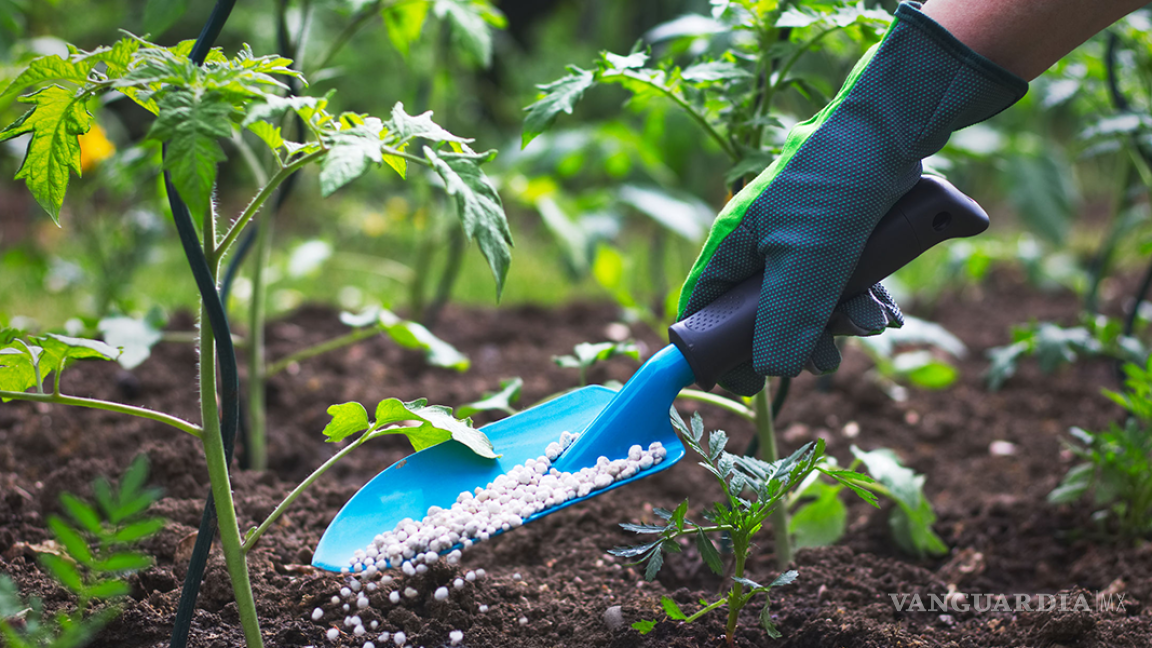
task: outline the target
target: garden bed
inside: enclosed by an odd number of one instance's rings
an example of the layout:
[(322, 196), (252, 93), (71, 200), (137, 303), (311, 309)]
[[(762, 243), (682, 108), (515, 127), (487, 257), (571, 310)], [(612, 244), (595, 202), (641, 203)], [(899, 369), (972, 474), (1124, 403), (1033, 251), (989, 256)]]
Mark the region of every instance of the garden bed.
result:
[[(851, 445), (894, 448), (914, 470), (928, 475), (926, 490), (940, 518), (934, 528), (952, 550), (946, 557), (917, 561), (900, 554), (887, 538), (887, 511), (850, 501), (847, 536), (840, 546), (799, 551), (794, 562), (800, 579), (773, 592), (772, 607), (784, 646), (1148, 646), (1152, 641), (1152, 545), (1122, 546), (1091, 535), (1088, 505), (1053, 507), (1044, 499), (1070, 465), (1059, 442), (1072, 424), (1097, 430), (1121, 414), (1098, 390), (1115, 384), (1110, 364), (1081, 362), (1055, 376), (1042, 376), (1031, 361), (996, 394), (983, 388), (984, 349), (1009, 342), (1009, 326), (1032, 318), (1072, 322), (1079, 306), (1072, 295), (1041, 295), (1012, 278), (1000, 275), (984, 286), (943, 300), (924, 316), (942, 322), (971, 348), (959, 382), (946, 392), (911, 391), (906, 403), (893, 402), (865, 377), (867, 361), (851, 350), (829, 393), (819, 393), (811, 376), (799, 379), (777, 422), (787, 451), (819, 436), (844, 464)], [(615, 523), (653, 521), (652, 507), (672, 507), (690, 496), (692, 516), (720, 493), (713, 478), (690, 460), (670, 470), (547, 517), (467, 551), (460, 568), (441, 565), (418, 577), (442, 584), (455, 572), (483, 566), (489, 575), (439, 603), (425, 586), (423, 598), (389, 609), (380, 628), (406, 632), (409, 646), (445, 646), (450, 629), (464, 630), (463, 645), (481, 647), (609, 646), (721, 646), (723, 615), (710, 615), (690, 626), (665, 620), (643, 638), (628, 625), (640, 619), (661, 619), (660, 595), (670, 595), (688, 612), (722, 586), (691, 547), (670, 556), (655, 583), (644, 583), (636, 570), (605, 554), (606, 549), (635, 540)], [(35, 548), (49, 539), (46, 522), (63, 490), (85, 494), (94, 475), (118, 475), (139, 451), (152, 458), (151, 480), (166, 493), (153, 510), (170, 521), (164, 531), (143, 545), (158, 564), (132, 578), (133, 592), (123, 615), (92, 645), (122, 648), (165, 646), (208, 483), (197, 440), (149, 422), (102, 412), (9, 402), (0, 408), (0, 571), (12, 575), (23, 592), (41, 595), (49, 608), (67, 603), (67, 595), (36, 567)], [(269, 387), (270, 471), (260, 474), (235, 471), (234, 485), (241, 524), (245, 529), (264, 518), (293, 486), (335, 451), (321, 436), (330, 403), (427, 397), (434, 403), (459, 405), (495, 389), (502, 378), (524, 378), (523, 405), (575, 384), (576, 374), (549, 361), (581, 341), (602, 341), (615, 312), (611, 306), (577, 305), (554, 310), (520, 307), (496, 311), (449, 308), (436, 332), (472, 358), (467, 373), (427, 368), (419, 354), (400, 350), (382, 336), (310, 361), (271, 380)], [(339, 611), (314, 624), (307, 616), (340, 588), (340, 577), (309, 568), (312, 548), (341, 505), (367, 480), (411, 450), (400, 436), (372, 440), (324, 476), (261, 541), (249, 558), (262, 625), (269, 646), (333, 646), (324, 636)], [(196, 420), (195, 351), (186, 345), (160, 344), (149, 361), (130, 374), (109, 363), (80, 364), (62, 379), (66, 393), (117, 399)], [(945, 596), (951, 583), (961, 592), (1010, 595), (1051, 593), (1086, 594), (1094, 609), (1058, 612), (898, 612), (890, 595)], [(212, 555), (190, 642), (198, 648), (242, 646), (243, 639), (222, 559)], [(339, 332), (334, 311), (306, 309), (268, 327), (271, 358)], [(729, 450), (743, 449), (754, 433), (746, 422), (703, 405), (684, 403), (681, 412), (702, 411), (707, 429), (723, 428), (731, 435)], [(768, 531), (747, 571), (755, 581), (776, 577)], [(593, 381), (626, 380), (636, 368), (629, 360), (613, 360), (591, 371)], [(749, 609), (737, 639), (742, 646), (771, 644)], [(1098, 590), (1124, 595), (1124, 610), (1099, 611), (1092, 598)], [(620, 606), (624, 624), (613, 631), (602, 617), (612, 606)], [(649, 356), (660, 342), (654, 334), (636, 330)], [(1015, 454), (993, 455), (992, 441), (1013, 443)]]

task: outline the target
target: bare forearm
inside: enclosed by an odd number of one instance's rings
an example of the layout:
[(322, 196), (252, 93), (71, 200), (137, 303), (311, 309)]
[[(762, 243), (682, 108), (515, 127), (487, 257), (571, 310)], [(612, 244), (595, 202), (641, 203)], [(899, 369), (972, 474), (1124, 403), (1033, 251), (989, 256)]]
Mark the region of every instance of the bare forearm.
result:
[(1033, 79), (1062, 57), (1095, 34), (1129, 13), (1147, 4), (1147, 0), (930, 0), (923, 7), (923, 12), (940, 24), (966, 45), (1026, 80)]

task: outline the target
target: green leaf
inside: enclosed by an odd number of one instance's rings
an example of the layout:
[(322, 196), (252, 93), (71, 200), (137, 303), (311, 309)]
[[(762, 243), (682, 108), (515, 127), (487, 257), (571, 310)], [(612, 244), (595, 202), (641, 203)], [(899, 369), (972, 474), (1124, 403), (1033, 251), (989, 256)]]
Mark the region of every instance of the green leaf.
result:
[(663, 544), (662, 542), (649, 556), (645, 570), (645, 579), (648, 581), (654, 581), (663, 564), (664, 559), (662, 550)]
[(659, 188), (624, 185), (619, 191), (618, 196), (621, 202), (652, 218), (660, 226), (692, 243), (700, 243), (714, 218), (714, 214), (710, 207), (695, 198), (685, 195), (674, 195), (668, 191)]
[(668, 617), (674, 620), (686, 620), (687, 616), (682, 612), (676, 602), (667, 596), (661, 596), (661, 604)]
[(1020, 341), (1006, 346), (989, 349), (986, 354), (990, 361), (990, 365), (985, 377), (989, 391), (998, 391), (1007, 380), (1015, 374), (1019, 360), (1030, 349), (1027, 342)]
[(111, 537), (110, 542), (113, 544), (129, 544), (151, 536), (157, 533), (165, 527), (166, 520), (159, 518), (150, 518), (131, 523), (117, 530)]
[(782, 637), (782, 635), (771, 620), (770, 603), (766, 601), (759, 614), (759, 620), (762, 627), (771, 639), (778, 639)]
[[(414, 448), (418, 451), (450, 439), (460, 442), (480, 456), (488, 458), (496, 458), (491, 442), (484, 433), (471, 425), (471, 419), (456, 420), (449, 408), (436, 405), (429, 406), (424, 399), (406, 403), (394, 398), (390, 398), (380, 402), (377, 408), (374, 426), (378, 428), (373, 434), (403, 433), (408, 437)], [(378, 429), (384, 426), (408, 421), (420, 422), (419, 426), (388, 429)]]
[(426, 158), (444, 182), (446, 193), (455, 200), (457, 213), (466, 235), (475, 240), (488, 263), (497, 285), (497, 296), (501, 295), (511, 256), (512, 238), (500, 198), (490, 180), (479, 167), (481, 163), (491, 160), (496, 155), (494, 151), (478, 154), (468, 151), (464, 153), (438, 153), (426, 146), (423, 150)]
[(87, 133), (91, 126), (92, 116), (75, 92), (54, 84), (32, 94), (19, 98), (20, 102), (34, 104), (33, 108), (12, 124), (0, 132), (0, 141), (5, 141), (27, 133), (31, 134), (24, 160), (15, 176), (16, 180), (23, 179), (38, 202), (57, 222), (69, 181), (70, 171), (81, 176), (81, 153), (78, 136)]
[(260, 138), (273, 152), (277, 152), (284, 144), (281, 132), (281, 128), (264, 121), (256, 121), (247, 126), (249, 130)]
[(648, 620), (643, 620), (632, 623), (631, 627), (636, 630), (642, 635), (645, 635), (652, 631), (656, 625), (656, 621)]
[(495, 410), (511, 413), (515, 402), (519, 399), (524, 381), (518, 377), (500, 381), (501, 389), (497, 392), (485, 394), (484, 398), (461, 406), (456, 410), (456, 414), (461, 417), (469, 417), (479, 412)]
[(161, 35), (176, 23), (183, 15), (187, 8), (187, 0), (148, 0), (144, 10), (144, 29), (153, 38)]
[(111, 316), (100, 320), (97, 326), (107, 344), (120, 350), (118, 361), (123, 368), (131, 370), (143, 363), (150, 355), (152, 347), (162, 339), (160, 316), (151, 314), (143, 318), (136, 318), (125, 316)]
[(1095, 473), (1095, 466), (1090, 463), (1082, 463), (1071, 468), (1064, 476), (1058, 486), (1048, 494), (1047, 499), (1051, 504), (1069, 504), (1080, 499), (1090, 489)]
[(713, 82), (722, 81), (751, 79), (753, 75), (734, 63), (726, 61), (711, 61), (693, 65), (683, 70), (680, 76), (686, 81), (693, 83)]
[(89, 339), (71, 337), (49, 333), (43, 338), (34, 338), (45, 350), (51, 352), (55, 358), (79, 359), (98, 359), (114, 361), (121, 355), (121, 351), (102, 341)]
[(689, 503), (687, 498), (682, 501), (672, 513), (670, 520), (671, 525), (680, 529), (685, 529), (685, 521)]
[(339, 442), (351, 435), (369, 428), (370, 426), (366, 409), (360, 403), (349, 402), (330, 406), (326, 411), (333, 418), (322, 431), (328, 442)]
[(485, 68), (491, 66), (492, 50), (492, 39), (488, 24), (503, 22), (503, 16), (485, 2), (479, 2), (475, 0), (434, 0), (433, 9), (437, 17), (448, 22), (454, 43)]
[(164, 158), (164, 167), (170, 174), (173, 184), (193, 214), (200, 216), (208, 213), (217, 171), (217, 163), (227, 159), (217, 140), (231, 135), (232, 104), (219, 92), (194, 93), (187, 91), (173, 91), (165, 94), (159, 102), (159, 113), (149, 132), (148, 137), (165, 143), (167, 148)]
[(771, 588), (789, 584), (795, 581), (798, 576), (798, 571), (794, 570), (788, 570), (776, 578), (769, 586)]
[(619, 526), (624, 530), (639, 534), (655, 534), (662, 533), (667, 527), (663, 525), (631, 524), (633, 523), (620, 523)]
[(137, 455), (121, 477), (119, 488), (118, 498), (122, 503), (134, 499), (143, 492), (149, 470), (148, 454), (142, 453)]
[(620, 557), (633, 557), (640, 556), (645, 554), (662, 543), (664, 539), (660, 539), (649, 543), (639, 545), (615, 547), (609, 550), (608, 553)]
[(383, 127), (383, 122), (377, 118), (369, 117), (348, 127), (326, 133), (324, 139), (329, 151), (321, 160), (321, 169), (319, 177), (322, 196), (327, 197), (340, 188), (364, 174), (372, 163), (378, 165), (383, 161), (381, 150)]
[(396, 103), (392, 110), (391, 119), (388, 123), (388, 129), (402, 144), (416, 138), (420, 138), (434, 142), (445, 142), (466, 143), (473, 142), (471, 138), (456, 136), (437, 124), (432, 119), (432, 110), (413, 116), (405, 112), (402, 103)]
[(800, 507), (789, 519), (789, 532), (795, 539), (795, 548), (827, 546), (836, 543), (845, 533), (847, 518), (847, 509), (839, 497), (840, 489), (818, 481), (812, 485), (818, 493), (816, 499)]
[(696, 538), (696, 546), (703, 560), (716, 575), (723, 575), (723, 565), (718, 552), (712, 542), (707, 536), (702, 529), (697, 529)]
[(86, 530), (94, 535), (99, 536), (103, 530), (99, 515), (93, 507), (70, 493), (65, 492), (60, 495), (61, 502), (68, 514)]
[[(902, 353), (893, 358), (893, 364), (897, 371), (904, 374), (911, 383), (922, 388), (935, 390), (946, 389), (955, 383), (959, 376), (959, 370), (951, 364), (931, 357), (931, 353), (927, 351)], [(906, 363), (905, 359), (915, 354), (920, 356), (913, 363)], [(915, 364), (915, 368), (908, 368), (906, 364)]]
[(49, 516), (49, 526), (57, 540), (71, 558), (82, 564), (87, 565), (92, 564), (93, 556), (86, 540), (81, 536), (79, 532), (57, 516)]
[(870, 475), (886, 487), (891, 498), (899, 505), (890, 515), (889, 524), (898, 545), (905, 551), (916, 556), (939, 555), (947, 552), (947, 547), (931, 528), (936, 519), (932, 506), (923, 493), (924, 475), (919, 475), (902, 465), (894, 452), (885, 448), (865, 452), (852, 445), (852, 453), (865, 464)]
[(116, 579), (110, 579), (95, 584), (87, 589), (85, 593), (89, 598), (100, 600), (105, 600), (125, 596), (131, 593), (131, 587), (127, 582)]
[(818, 468), (822, 473), (833, 478), (842, 485), (848, 487), (861, 498), (874, 507), (879, 508), (879, 503), (876, 494), (866, 488), (860, 483), (869, 484), (874, 483), (874, 480), (866, 474), (848, 470), (832, 470), (824, 468)]
[(382, 11), (382, 15), (388, 37), (395, 48), (406, 58), (409, 53), (411, 45), (419, 39), (430, 5), (426, 2), (401, 2), (385, 6)]
[(746, 586), (754, 590), (760, 590), (765, 589), (764, 586), (756, 582), (746, 578), (733, 576), (732, 580), (736, 582)]
[[(709, 458), (713, 463), (718, 459), (723, 452), (727, 442), (728, 438), (725, 432), (721, 430), (715, 430), (709, 436)], [(719, 471), (722, 478), (726, 476), (723, 471)]]
[(84, 583), (79, 572), (71, 562), (60, 556), (48, 553), (42, 553), (38, 555), (38, 559), (57, 581), (76, 594), (84, 594)]
[(36, 385), (36, 379), (33, 360), (23, 348), (10, 348), (0, 349), (0, 390), (22, 392)]
[(572, 114), (575, 105), (582, 97), (586, 90), (595, 84), (595, 76), (592, 72), (573, 66), (568, 66), (568, 75), (550, 83), (537, 86), (541, 93), (537, 100), (525, 108), (528, 113), (525, 118), (522, 134), (522, 148), (526, 147), (534, 138), (550, 128), (560, 113)]
[(397, 343), (406, 348), (422, 350), (428, 363), (434, 366), (448, 368), (461, 372), (466, 371), (470, 366), (470, 360), (453, 346), (437, 337), (421, 324), (413, 321), (403, 320), (386, 310), (382, 310), (380, 318), (382, 330)]
[(64, 59), (57, 55), (50, 55), (37, 58), (30, 61), (28, 67), (6, 86), (0, 96), (5, 96), (11, 93), (45, 81), (61, 80), (70, 82), (81, 86), (85, 84), (89, 73), (94, 63), (77, 63)]
[(140, 570), (151, 566), (152, 560), (150, 556), (134, 553), (125, 552), (112, 555), (106, 559), (92, 563), (92, 569), (98, 572), (111, 573)]

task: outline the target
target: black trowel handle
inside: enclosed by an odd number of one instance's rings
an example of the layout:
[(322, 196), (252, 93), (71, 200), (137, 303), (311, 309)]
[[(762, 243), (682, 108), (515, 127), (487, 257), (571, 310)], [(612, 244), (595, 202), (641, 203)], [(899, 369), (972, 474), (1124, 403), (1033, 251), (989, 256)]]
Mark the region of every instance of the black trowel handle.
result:
[[(842, 294), (841, 302), (859, 294), (905, 265), (933, 246), (948, 239), (973, 236), (987, 229), (990, 219), (978, 204), (946, 181), (932, 176), (923, 176), (919, 182), (893, 206), (875, 227)], [(699, 384), (704, 390), (711, 389), (722, 375), (751, 358), (756, 312), (763, 276), (759, 273), (739, 284), (714, 302), (669, 329), (670, 339), (686, 358)]]

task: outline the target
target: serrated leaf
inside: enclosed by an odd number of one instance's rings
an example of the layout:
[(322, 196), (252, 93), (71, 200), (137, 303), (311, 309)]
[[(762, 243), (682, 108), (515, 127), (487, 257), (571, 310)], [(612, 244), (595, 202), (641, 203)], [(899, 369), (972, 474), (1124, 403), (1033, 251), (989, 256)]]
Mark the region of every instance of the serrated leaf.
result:
[(846, 486), (872, 506), (879, 508), (879, 503), (876, 494), (869, 490), (857, 482), (870, 483), (874, 483), (873, 479), (865, 474), (853, 471), (843, 470), (830, 470), (819, 468), (821, 472), (836, 479), (841, 484)]
[(683, 613), (675, 601), (667, 596), (661, 596), (661, 605), (668, 617), (674, 620), (686, 620), (687, 616)]
[(723, 565), (720, 557), (718, 551), (702, 529), (697, 529), (696, 536), (696, 546), (703, 560), (716, 575), (723, 575)]
[(324, 142), (330, 151), (320, 161), (321, 170), (319, 175), (321, 194), (326, 198), (340, 188), (364, 174), (372, 163), (378, 165), (383, 161), (381, 150), (381, 135), (383, 131), (383, 122), (376, 118), (368, 117), (359, 124), (326, 133)]
[(67, 81), (80, 85), (84, 85), (93, 63), (77, 63), (64, 59), (57, 55), (50, 55), (37, 58), (30, 61), (28, 67), (24, 70), (6, 86), (0, 96), (5, 96), (11, 93), (45, 81), (54, 81), (58, 80)]
[(144, 29), (152, 37), (156, 37), (164, 33), (182, 17), (187, 8), (187, 0), (148, 0), (144, 10)]
[(394, 398), (389, 398), (379, 403), (376, 410), (376, 420), (374, 424), (377, 428), (392, 424), (411, 421), (421, 423), (414, 427), (401, 427), (389, 429), (379, 429), (372, 434), (404, 433), (417, 451), (450, 439), (458, 441), (480, 456), (488, 458), (496, 458), (491, 442), (484, 433), (471, 425), (471, 419), (456, 420), (449, 408), (436, 405), (429, 406), (424, 399), (406, 403)]
[(419, 39), (430, 7), (428, 2), (401, 2), (385, 6), (382, 10), (382, 15), (388, 37), (395, 48), (406, 58), (409, 53), (411, 45)]
[(946, 553), (947, 547), (931, 528), (936, 519), (932, 506), (923, 493), (924, 475), (919, 475), (900, 464), (898, 457), (890, 449), (882, 448), (867, 453), (852, 445), (852, 453), (864, 463), (870, 475), (885, 486), (892, 499), (899, 505), (889, 516), (889, 526), (898, 545), (907, 552), (918, 557)]
[(326, 411), (333, 418), (326, 426), (322, 432), (327, 437), (327, 442), (339, 442), (351, 435), (367, 429), (370, 426), (366, 409), (360, 403), (349, 402), (330, 406)]
[(771, 620), (770, 604), (766, 602), (759, 615), (759, 619), (761, 626), (771, 639), (778, 639), (782, 637), (782, 635)]
[[(727, 434), (721, 430), (714, 430), (709, 436), (708, 442), (709, 444), (709, 459), (714, 462), (718, 459), (723, 452), (728, 440)], [(722, 477), (727, 475), (721, 474)]]
[(43, 338), (34, 338), (45, 350), (51, 352), (55, 358), (80, 359), (98, 359), (114, 361), (121, 355), (121, 351), (104, 342), (97, 340), (72, 337), (49, 333)]
[(661, 544), (664, 541), (662, 539), (648, 543), (632, 546), (626, 546), (614, 547), (607, 552), (619, 557), (634, 557), (644, 555), (654, 548)]
[(20, 102), (33, 104), (33, 108), (12, 124), (0, 132), (0, 141), (5, 141), (27, 133), (31, 135), (24, 159), (15, 176), (16, 180), (23, 179), (38, 202), (57, 223), (71, 173), (81, 176), (81, 153), (78, 137), (88, 132), (92, 122), (92, 116), (75, 92), (54, 84), (34, 93), (20, 98)]
[(71, 558), (82, 564), (88, 565), (92, 563), (93, 557), (87, 542), (78, 531), (62, 519), (56, 516), (49, 516), (49, 527), (57, 540)]
[(668, 527), (661, 525), (636, 524), (630, 523), (620, 523), (619, 526), (624, 530), (639, 534), (652, 534), (661, 533)]
[(119, 499), (124, 502), (135, 498), (142, 493), (147, 479), (149, 468), (148, 455), (141, 453), (136, 456), (121, 478), (119, 486)]
[(457, 410), (457, 415), (461, 417), (469, 417), (479, 412), (495, 410), (510, 412), (514, 403), (519, 399), (524, 380), (518, 377), (500, 381), (501, 389), (497, 392), (485, 394), (485, 398), (460, 406)]
[(654, 581), (663, 564), (664, 559), (662, 550), (663, 544), (660, 544), (649, 556), (645, 569), (645, 579), (648, 581)]
[(18, 392), (23, 392), (36, 385), (36, 379), (33, 360), (22, 348), (5, 348), (0, 350), (0, 390)]
[(457, 214), (465, 233), (470, 240), (475, 240), (488, 263), (497, 285), (497, 298), (501, 294), (510, 261), (512, 239), (501, 200), (490, 180), (479, 167), (481, 163), (491, 160), (495, 154), (494, 150), (482, 154), (470, 153), (438, 153), (426, 146), (423, 150), (426, 158), (444, 182), (446, 193), (455, 200)]
[(685, 498), (672, 513), (670, 520), (671, 525), (681, 529), (685, 529), (685, 521), (687, 510), (688, 510), (689, 500)]
[(80, 574), (72, 563), (60, 556), (48, 553), (42, 553), (37, 556), (40, 562), (51, 574), (56, 580), (74, 593), (79, 594), (84, 594), (84, 584)]
[(752, 589), (764, 589), (764, 587), (758, 583), (747, 578), (734, 576), (733, 575), (732, 580), (738, 583), (740, 583)]
[(92, 506), (69, 493), (66, 492), (61, 494), (60, 498), (61, 502), (68, 514), (86, 530), (94, 535), (100, 535), (102, 531), (102, 527), (99, 515)]
[(524, 120), (522, 135), (522, 148), (526, 147), (534, 138), (548, 129), (553, 124), (560, 113), (572, 114), (576, 104), (587, 90), (595, 84), (595, 77), (593, 72), (569, 65), (568, 70), (569, 74), (551, 83), (538, 85), (541, 95), (537, 100), (524, 109), (528, 112)]
[(630, 627), (638, 631), (641, 635), (645, 635), (652, 631), (656, 625), (656, 621), (648, 620), (643, 620), (632, 623)]
[(273, 152), (278, 152), (284, 143), (281, 132), (281, 128), (264, 121), (256, 121), (248, 126), (249, 130), (263, 141)]
[(148, 137), (165, 143), (164, 169), (170, 174), (174, 186), (193, 214), (200, 215), (208, 213), (217, 171), (217, 164), (227, 158), (217, 140), (230, 136), (232, 105), (220, 92), (195, 93), (187, 91), (171, 91), (159, 100), (159, 113), (149, 132)]
[(94, 562), (91, 566), (94, 571), (106, 573), (114, 573), (128, 571), (134, 571), (147, 568), (152, 565), (152, 559), (147, 555), (125, 552), (114, 554), (103, 560)]
[(394, 136), (401, 142), (406, 142), (415, 138), (422, 138), (434, 142), (445, 142), (468, 143), (474, 139), (457, 136), (451, 133), (432, 120), (433, 112), (429, 111), (413, 116), (406, 113), (401, 102), (393, 106), (391, 119), (388, 125), (390, 134)]
[(798, 571), (794, 570), (788, 570), (776, 578), (768, 587), (774, 588), (780, 586), (789, 584), (795, 581), (798, 577)]

